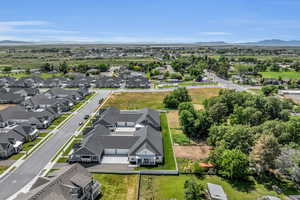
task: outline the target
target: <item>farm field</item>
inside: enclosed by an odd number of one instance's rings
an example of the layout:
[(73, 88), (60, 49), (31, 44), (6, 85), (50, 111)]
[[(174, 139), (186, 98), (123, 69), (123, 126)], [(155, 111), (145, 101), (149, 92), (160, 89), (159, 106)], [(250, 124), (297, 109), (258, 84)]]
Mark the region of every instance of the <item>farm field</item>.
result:
[[(184, 185), (185, 181), (192, 177), (196, 178), (198, 182), (206, 187), (208, 183), (212, 183), (221, 185), (227, 195), (229, 200), (254, 200), (260, 197), (265, 195), (269, 195), (278, 196), (274, 191), (271, 191), (263, 185), (253, 180), (249, 183), (245, 182), (241, 183), (236, 182), (234, 183), (216, 176), (208, 176), (198, 177), (194, 175), (181, 175), (177, 176), (141, 176), (141, 180), (140, 197), (141, 200), (160, 199), (171, 199), (184, 200)], [(284, 197), (284, 195), (280, 195), (279, 197)]]
[(93, 176), (95, 180), (99, 181), (102, 185), (103, 196), (98, 198), (98, 199), (105, 200), (114, 200), (118, 199), (123, 200), (131, 200), (136, 199), (137, 189), (138, 180), (138, 176), (136, 175), (126, 175), (106, 174), (98, 174), (94, 173)]
[(300, 72), (260, 72), (260, 73), (263, 77), (264, 78), (273, 78), (278, 79), (280, 77), (283, 79), (300, 79)]

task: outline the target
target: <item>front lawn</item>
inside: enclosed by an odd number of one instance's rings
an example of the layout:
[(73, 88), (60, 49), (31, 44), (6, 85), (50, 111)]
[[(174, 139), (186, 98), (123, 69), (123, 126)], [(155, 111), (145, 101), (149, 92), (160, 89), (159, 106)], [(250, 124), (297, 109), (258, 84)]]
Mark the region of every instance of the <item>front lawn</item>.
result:
[[(217, 176), (211, 176), (197, 177), (194, 175), (181, 175), (177, 176), (141, 176), (141, 186), (140, 190), (141, 196), (140, 200), (149, 199), (171, 199), (184, 200), (184, 182), (193, 176), (197, 178), (198, 182), (202, 184), (207, 188), (207, 183), (212, 183), (221, 185), (230, 200), (254, 200), (260, 197), (265, 195), (269, 195), (278, 196), (275, 192), (268, 189), (263, 185), (258, 183), (253, 179), (252, 182), (236, 182), (234, 183), (224, 179)], [(284, 197), (284, 195), (279, 195), (280, 198)]]
[(61, 115), (52, 122), (50, 127), (48, 128), (53, 127), (54, 128), (62, 122), (69, 116), (71, 115), (69, 114), (64, 114), (62, 115)]
[(10, 157), (9, 156), (9, 160), (17, 160), (21, 158), (24, 154), (25, 153), (17, 153), (19, 154), (15, 154)]
[(28, 151), (32, 148), (39, 142), (42, 140), (41, 138), (37, 138), (34, 140), (23, 144), (23, 151)]
[(9, 168), (9, 166), (0, 166), (0, 174), (2, 174), (5, 170)]
[(98, 198), (100, 200), (124, 200), (122, 199), (127, 200), (125, 199), (132, 200), (137, 199), (136, 194), (137, 196), (137, 192), (138, 176), (136, 175), (127, 175), (107, 174), (98, 174), (94, 173), (93, 175), (94, 179), (98, 181), (102, 186), (102, 192), (103, 196)]

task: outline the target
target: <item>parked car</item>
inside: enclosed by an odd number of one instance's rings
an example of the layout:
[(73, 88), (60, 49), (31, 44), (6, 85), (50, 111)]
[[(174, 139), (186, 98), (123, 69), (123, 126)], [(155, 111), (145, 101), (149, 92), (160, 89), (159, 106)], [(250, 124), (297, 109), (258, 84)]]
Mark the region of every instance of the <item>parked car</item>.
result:
[(89, 117), (89, 115), (85, 115), (84, 118), (86, 121)]

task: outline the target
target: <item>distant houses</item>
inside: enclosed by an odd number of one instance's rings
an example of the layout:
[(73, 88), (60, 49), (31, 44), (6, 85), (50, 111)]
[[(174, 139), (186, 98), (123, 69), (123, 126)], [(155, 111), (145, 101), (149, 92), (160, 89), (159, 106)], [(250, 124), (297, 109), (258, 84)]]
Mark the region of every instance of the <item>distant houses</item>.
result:
[(8, 107), (0, 111), (0, 158), (4, 159), (22, 150), (22, 144), (34, 140), (38, 135), (38, 129), (45, 129), (60, 115), (64, 112), (70, 110), (72, 106), (76, 104), (85, 97), (89, 93), (88, 90), (83, 88), (75, 90), (67, 90), (60, 88), (53, 88), (39, 95), (39, 90), (35, 88), (2, 88), (0, 91), (0, 101), (3, 105), (4, 103), (19, 104), (17, 105)]

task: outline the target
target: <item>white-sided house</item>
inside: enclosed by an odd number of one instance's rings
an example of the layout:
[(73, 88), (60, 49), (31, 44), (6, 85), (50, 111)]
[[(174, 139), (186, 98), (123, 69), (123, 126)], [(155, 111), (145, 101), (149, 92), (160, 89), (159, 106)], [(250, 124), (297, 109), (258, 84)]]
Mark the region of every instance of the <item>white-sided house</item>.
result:
[(88, 133), (79, 147), (74, 149), (74, 153), (70, 156), (70, 162), (101, 162), (104, 156), (114, 156), (127, 157), (128, 162), (140, 165), (155, 165), (163, 163), (163, 144), (160, 129), (160, 115), (157, 111), (146, 109), (135, 111), (128, 111), (124, 112), (110, 108), (101, 115), (94, 128)]

